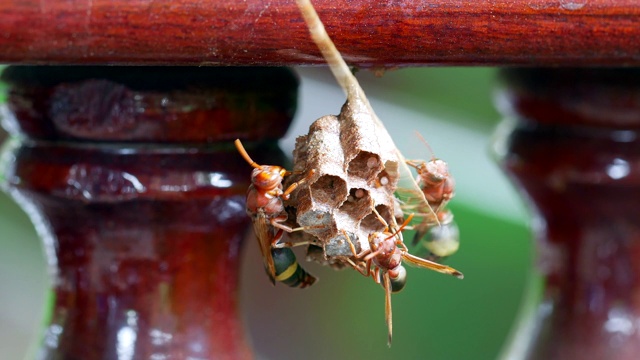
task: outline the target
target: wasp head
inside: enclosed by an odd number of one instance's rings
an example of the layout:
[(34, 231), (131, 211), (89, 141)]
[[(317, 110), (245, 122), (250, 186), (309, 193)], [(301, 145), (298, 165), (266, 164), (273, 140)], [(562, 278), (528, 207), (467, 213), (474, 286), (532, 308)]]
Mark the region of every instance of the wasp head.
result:
[(431, 184), (436, 184), (440, 183), (449, 177), (448, 164), (444, 161), (439, 159), (435, 159), (428, 162), (420, 169), (423, 180)]
[(256, 188), (266, 191), (274, 189), (281, 185), (284, 176), (286, 175), (287, 171), (283, 168), (279, 166), (274, 166), (264, 165), (254, 169), (252, 175), (252, 182)]

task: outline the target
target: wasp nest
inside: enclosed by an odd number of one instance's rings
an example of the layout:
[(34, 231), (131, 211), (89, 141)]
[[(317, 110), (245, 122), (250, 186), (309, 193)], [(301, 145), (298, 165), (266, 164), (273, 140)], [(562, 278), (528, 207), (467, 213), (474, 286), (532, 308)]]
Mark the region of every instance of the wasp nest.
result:
[(398, 159), (394, 145), (387, 132), (379, 127), (373, 118), (367, 104), (357, 100), (346, 102), (338, 116), (329, 115), (321, 117), (310, 126), (309, 133), (297, 138), (294, 153), (293, 175), (288, 178), (287, 185), (308, 177), (293, 193), (287, 205), (295, 208), (295, 220), (300, 226), (305, 227), (306, 236), (310, 235), (316, 238), (313, 242), (323, 248), (324, 260), (316, 252), (309, 254), (310, 259), (321, 262), (332, 261), (336, 257), (351, 256), (352, 252), (345, 236), (349, 237), (358, 252), (369, 248), (368, 237), (370, 233), (384, 230), (394, 219), (394, 195), (398, 180)]

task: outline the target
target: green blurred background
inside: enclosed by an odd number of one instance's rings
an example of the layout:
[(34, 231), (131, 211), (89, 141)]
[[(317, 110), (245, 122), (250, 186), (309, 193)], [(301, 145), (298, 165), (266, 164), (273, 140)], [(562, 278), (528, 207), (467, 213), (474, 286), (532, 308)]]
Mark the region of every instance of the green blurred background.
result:
[[(522, 308), (535, 290), (531, 267), (532, 247), (524, 206), (492, 158), (490, 147), (492, 135), (500, 118), (492, 103), (492, 91), (495, 85), (496, 71), (488, 68), (421, 68), (392, 71), (378, 79), (366, 70), (357, 74), (374, 107), (407, 158), (430, 158), (430, 153), (414, 134), (416, 130), (425, 137), (437, 156), (447, 161), (457, 183), (456, 198), (450, 203), (461, 231), (462, 243), (460, 251), (446, 262), (465, 273), (463, 281), (425, 270), (408, 268), (409, 281), (404, 291), (393, 296), (394, 341), (391, 350), (386, 345), (386, 326), (384, 320), (384, 293), (380, 286), (349, 269), (338, 272), (312, 264), (302, 264), (321, 280), (311, 288), (303, 291), (279, 286), (273, 288), (265, 278), (255, 241), (248, 236), (243, 257), (241, 307), (249, 335), (259, 358), (270, 359), (497, 359)], [(34, 230), (25, 214), (4, 194), (0, 194), (0, 347), (3, 359), (22, 359), (38, 338), (44, 311), (48, 283), (44, 256)], [(286, 153), (292, 151), (296, 135), (307, 132), (309, 124), (319, 116), (338, 113), (345, 97), (326, 68), (302, 68), (297, 70), (301, 77), (300, 104), (294, 125), (281, 144)]]

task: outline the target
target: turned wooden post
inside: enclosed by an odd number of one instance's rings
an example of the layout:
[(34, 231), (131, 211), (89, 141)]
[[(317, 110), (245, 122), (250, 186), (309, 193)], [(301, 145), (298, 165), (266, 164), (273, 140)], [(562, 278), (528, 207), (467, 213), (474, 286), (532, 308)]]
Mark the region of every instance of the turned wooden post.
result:
[[(251, 169), (237, 153), (230, 139), (243, 138), (257, 161), (282, 162), (285, 158), (272, 141), (283, 135), (295, 111), (297, 80), (288, 69), (85, 67), (15, 67), (6, 69), (2, 79), (10, 85), (5, 122), (8, 129), (25, 137), (14, 141), (2, 155), (3, 186), (32, 219), (43, 242), (53, 280), (54, 294), (51, 315), (43, 335), (39, 359), (244, 359), (252, 357), (237, 309), (237, 291), (241, 240), (249, 224), (244, 205)], [(259, 150), (251, 140), (263, 142)]]
[(538, 250), (538, 268), (545, 277), (544, 296), (528, 333), (519, 335), (528, 342), (524, 353), (512, 353), (510, 359), (607, 359), (632, 360), (640, 356), (640, 239), (640, 141), (637, 134), (640, 129), (640, 72), (636, 69), (515, 69), (503, 71), (504, 87), (497, 101), (508, 119), (508, 128), (498, 144), (502, 166), (524, 193), (536, 211), (536, 231)]

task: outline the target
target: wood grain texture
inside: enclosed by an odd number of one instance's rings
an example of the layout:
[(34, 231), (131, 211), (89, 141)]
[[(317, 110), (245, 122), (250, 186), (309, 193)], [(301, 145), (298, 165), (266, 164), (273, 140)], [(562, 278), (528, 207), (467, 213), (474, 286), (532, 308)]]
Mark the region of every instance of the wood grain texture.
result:
[[(315, 0), (314, 4), (334, 41), (349, 63), (363, 67), (428, 65), (640, 65), (640, 3), (636, 0), (483, 0), (473, 1), (451, 0)], [(270, 65), (320, 64), (324, 61), (310, 39), (294, 0), (11, 0), (0, 2), (0, 62), (43, 64), (111, 64)]]

